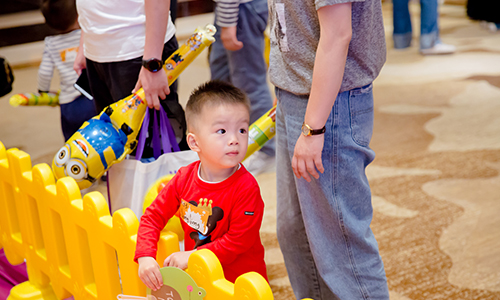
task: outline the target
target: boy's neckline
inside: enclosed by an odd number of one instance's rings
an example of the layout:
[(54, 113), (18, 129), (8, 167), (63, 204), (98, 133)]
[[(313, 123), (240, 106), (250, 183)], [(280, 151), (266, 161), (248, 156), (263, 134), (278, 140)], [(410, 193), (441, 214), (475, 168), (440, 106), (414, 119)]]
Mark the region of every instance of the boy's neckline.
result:
[(218, 181), (211, 181), (204, 179), (201, 175), (201, 169), (202, 165), (201, 160), (198, 166), (197, 177), (203, 182), (210, 184), (217, 184), (223, 182), (228, 179), (236, 173), (241, 167), (241, 163), (237, 163), (239, 164), (233, 168), (235, 169), (230, 173), (230, 175), (223, 179)]

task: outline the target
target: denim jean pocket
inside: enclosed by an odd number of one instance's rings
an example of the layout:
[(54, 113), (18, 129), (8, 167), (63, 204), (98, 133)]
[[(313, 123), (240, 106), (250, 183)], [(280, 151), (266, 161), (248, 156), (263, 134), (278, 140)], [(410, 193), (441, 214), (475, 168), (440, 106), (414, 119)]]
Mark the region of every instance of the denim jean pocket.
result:
[(370, 84), (363, 87), (351, 90), (349, 96), (349, 102), (351, 122), (351, 134), (354, 141), (359, 145), (367, 147), (369, 144), (373, 133), (374, 111), (372, 84)]

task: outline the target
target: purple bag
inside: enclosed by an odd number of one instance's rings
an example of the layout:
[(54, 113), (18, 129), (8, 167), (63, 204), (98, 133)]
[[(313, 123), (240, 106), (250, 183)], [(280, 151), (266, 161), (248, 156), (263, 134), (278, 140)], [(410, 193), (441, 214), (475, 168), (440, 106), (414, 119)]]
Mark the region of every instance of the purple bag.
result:
[[(187, 157), (187, 159), (176, 158), (172, 157), (168, 159), (172, 161), (165, 165), (162, 159), (162, 153), (173, 155), (175, 151), (180, 153), (189, 151), (181, 151), (177, 142), (174, 130), (165, 111), (162, 107), (159, 111), (150, 109), (146, 110), (144, 120), (138, 138), (138, 143), (136, 151), (135, 159), (126, 159), (119, 163), (112, 166), (108, 171), (108, 195), (110, 211), (113, 212), (118, 209), (126, 207), (131, 209), (139, 218), (142, 214), (144, 196), (151, 184), (159, 178), (171, 173), (174, 164), (177, 168), (193, 161), (193, 157), (197, 157), (197, 155), (180, 155), (180, 157)], [(150, 158), (140, 159), (143, 157), (148, 131), (152, 135), (150, 143), (153, 153), (147, 153)], [(148, 128), (150, 123), (152, 124), (151, 129)], [(124, 183), (134, 183), (128, 185)]]
[(9, 263), (6, 257), (3, 249), (0, 249), (0, 299), (7, 299), (11, 289), (18, 284), (19, 284), (28, 280), (28, 277), (26, 269), (26, 264), (24, 263), (14, 266)]
[[(162, 106), (160, 106), (160, 110), (153, 113), (153, 130), (152, 143), (154, 159), (157, 159), (162, 154), (161, 150), (163, 149), (163, 153), (175, 152), (180, 151), (173, 128), (170, 123), (166, 113)], [(147, 109), (145, 115), (144, 120), (139, 135), (136, 153), (136, 158), (141, 159), (144, 150), (145, 142), (148, 130), (148, 125), (150, 122), (150, 109)], [(158, 114), (160, 118), (159, 127), (158, 129)]]

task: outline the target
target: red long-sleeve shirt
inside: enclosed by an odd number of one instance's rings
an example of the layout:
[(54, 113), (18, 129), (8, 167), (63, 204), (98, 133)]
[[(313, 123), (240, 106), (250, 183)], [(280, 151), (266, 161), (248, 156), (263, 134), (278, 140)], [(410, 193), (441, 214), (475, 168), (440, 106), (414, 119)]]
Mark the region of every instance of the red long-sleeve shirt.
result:
[[(201, 180), (198, 174), (200, 162), (198, 161), (180, 169), (147, 209), (141, 218), (138, 234), (135, 261), (140, 257), (147, 256), (156, 257), (158, 239), (161, 231), (169, 220), (177, 211), (182, 204), (186, 208), (181, 214), (181, 221), (185, 236), (185, 251), (207, 248), (216, 254), (222, 266), (227, 280), (234, 282), (238, 276), (251, 271), (259, 272), (267, 281), (266, 267), (264, 260), (264, 248), (261, 242), (259, 232), (262, 222), (264, 206), (259, 187), (254, 177), (247, 171), (243, 165), (229, 178), (219, 183), (209, 183)], [(211, 214), (204, 226), (199, 217), (201, 215), (208, 215), (210, 210)], [(197, 205), (205, 198), (201, 208)], [(207, 208), (211, 201), (211, 209)], [(204, 205), (206, 213), (202, 211)]]

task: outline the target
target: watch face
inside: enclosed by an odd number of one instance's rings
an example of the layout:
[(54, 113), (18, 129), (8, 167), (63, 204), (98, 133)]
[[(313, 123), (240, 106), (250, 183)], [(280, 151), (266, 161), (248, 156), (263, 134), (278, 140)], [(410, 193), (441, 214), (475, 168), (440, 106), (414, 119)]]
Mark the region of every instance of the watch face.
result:
[(162, 69), (162, 60), (154, 59), (155, 58), (144, 61), (143, 60), (143, 64), (145, 68), (152, 72), (156, 72)]
[(304, 123), (302, 126), (302, 132), (305, 136), (309, 136), (310, 134), (310, 130)]
[(154, 72), (156, 72), (160, 70), (162, 66), (161, 67), (161, 62), (157, 60), (151, 60), (153, 61), (149, 61), (149, 69)]

